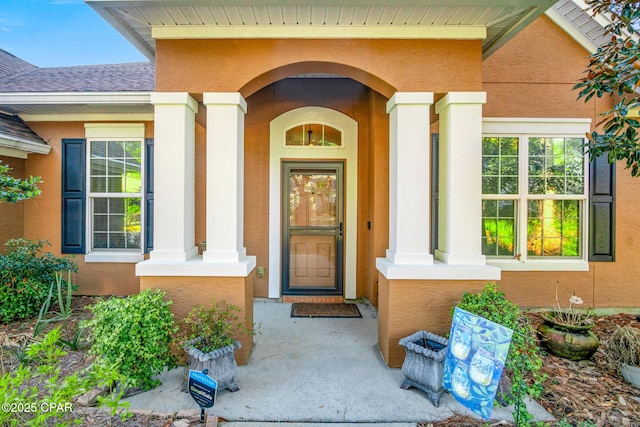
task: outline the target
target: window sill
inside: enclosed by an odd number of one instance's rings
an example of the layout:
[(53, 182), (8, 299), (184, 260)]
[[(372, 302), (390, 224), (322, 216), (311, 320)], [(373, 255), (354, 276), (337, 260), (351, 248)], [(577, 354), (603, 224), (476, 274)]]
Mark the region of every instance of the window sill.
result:
[(85, 255), (84, 260), (87, 263), (136, 263), (144, 261), (144, 254), (136, 252), (92, 252)]
[(589, 271), (589, 263), (584, 260), (529, 260), (525, 262), (521, 262), (517, 260), (500, 260), (487, 258), (487, 264), (497, 267), (504, 271)]

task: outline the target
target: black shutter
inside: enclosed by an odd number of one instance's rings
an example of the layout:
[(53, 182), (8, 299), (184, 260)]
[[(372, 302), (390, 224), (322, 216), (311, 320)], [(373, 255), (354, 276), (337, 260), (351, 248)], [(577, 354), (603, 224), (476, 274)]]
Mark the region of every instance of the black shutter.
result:
[(85, 139), (62, 139), (62, 243), (61, 252), (68, 254), (85, 254), (86, 200), (86, 178)]
[(145, 141), (146, 148), (145, 153), (145, 173), (146, 189), (144, 201), (146, 214), (145, 231), (144, 252), (147, 253), (153, 249), (154, 200), (154, 183), (153, 179), (154, 175), (154, 142), (153, 138), (146, 138)]
[(596, 262), (614, 262), (615, 256), (615, 164), (610, 164), (606, 155), (594, 158), (590, 164), (590, 215), (589, 246), (589, 261)]

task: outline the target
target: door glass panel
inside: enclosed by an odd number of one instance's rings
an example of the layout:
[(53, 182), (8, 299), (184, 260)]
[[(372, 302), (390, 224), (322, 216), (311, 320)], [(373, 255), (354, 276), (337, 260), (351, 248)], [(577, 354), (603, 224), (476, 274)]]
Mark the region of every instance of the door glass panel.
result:
[(336, 187), (336, 173), (292, 173), (289, 178), (290, 226), (308, 227), (337, 226), (336, 211), (336, 202), (337, 198)]

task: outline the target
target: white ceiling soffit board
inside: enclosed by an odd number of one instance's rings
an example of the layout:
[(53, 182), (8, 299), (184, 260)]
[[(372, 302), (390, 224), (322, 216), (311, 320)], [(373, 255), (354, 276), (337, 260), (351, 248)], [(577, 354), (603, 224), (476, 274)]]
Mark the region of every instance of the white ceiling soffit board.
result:
[(610, 36), (605, 33), (605, 26), (611, 22), (607, 17), (601, 14), (593, 17), (587, 5), (581, 0), (560, 0), (552, 7), (547, 10), (545, 14), (571, 37), (588, 51), (592, 54), (596, 52), (597, 48), (609, 42)]
[(456, 1), (434, 0), (300, 0), (296, 1), (286, 0), (84, 0), (88, 4), (148, 58), (153, 61), (155, 56), (155, 37), (162, 38), (298, 37), (311, 38), (359, 37), (372, 38), (450, 38), (483, 39), (483, 56), (487, 57), (554, 4), (558, 0), (464, 0)]

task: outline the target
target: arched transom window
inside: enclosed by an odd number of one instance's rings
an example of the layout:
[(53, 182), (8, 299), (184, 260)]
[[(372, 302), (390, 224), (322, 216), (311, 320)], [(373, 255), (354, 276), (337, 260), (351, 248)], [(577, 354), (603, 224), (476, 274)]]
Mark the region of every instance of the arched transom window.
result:
[(297, 125), (286, 130), (285, 135), (285, 146), (293, 146), (298, 147), (302, 146), (315, 147), (329, 146), (328, 147), (342, 147), (342, 131), (333, 127), (324, 124), (316, 123), (304, 123), (306, 124)]

